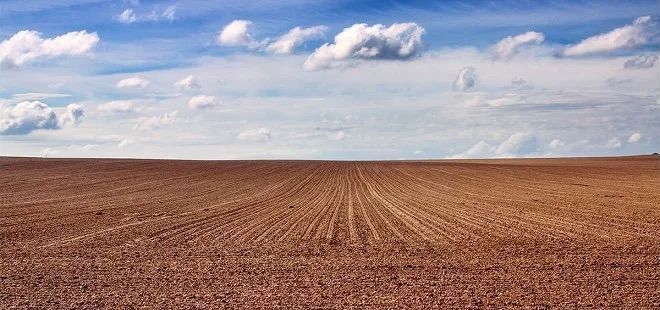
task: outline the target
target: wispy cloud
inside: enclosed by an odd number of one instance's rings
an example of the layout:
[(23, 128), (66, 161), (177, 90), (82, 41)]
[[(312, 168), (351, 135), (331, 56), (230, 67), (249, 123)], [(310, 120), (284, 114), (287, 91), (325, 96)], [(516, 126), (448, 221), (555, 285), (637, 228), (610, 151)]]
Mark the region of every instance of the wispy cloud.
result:
[(306, 41), (310, 39), (323, 37), (328, 29), (326, 26), (314, 26), (307, 28), (295, 27), (273, 41), (266, 46), (266, 50), (278, 54), (291, 54), (294, 52), (295, 48), (302, 44)]
[(271, 141), (271, 133), (269, 129), (261, 127), (263, 128), (250, 129), (239, 133), (236, 137), (237, 139), (242, 141), (259, 142), (267, 142)]
[(622, 49), (633, 48), (648, 43), (650, 39), (658, 33), (657, 26), (650, 16), (643, 16), (636, 19), (632, 24), (617, 28), (609, 32), (590, 37), (574, 45), (569, 46), (563, 51), (563, 55), (568, 56), (580, 56), (596, 54), (607, 53)]
[(167, 112), (161, 115), (154, 116), (148, 117), (141, 117), (137, 119), (133, 129), (144, 131), (149, 131), (154, 130), (162, 126), (172, 124), (178, 120), (178, 111), (174, 111), (170, 112)]
[(653, 68), (658, 61), (659, 58), (658, 55), (640, 55), (625, 61), (624, 66), (625, 69), (646, 69)]
[(138, 22), (149, 22), (168, 21), (172, 22), (175, 18), (177, 5), (171, 5), (160, 11), (153, 10), (147, 13), (139, 14), (132, 8), (128, 8), (126, 9), (116, 16), (116, 20), (121, 23), (126, 24), (130, 24)]

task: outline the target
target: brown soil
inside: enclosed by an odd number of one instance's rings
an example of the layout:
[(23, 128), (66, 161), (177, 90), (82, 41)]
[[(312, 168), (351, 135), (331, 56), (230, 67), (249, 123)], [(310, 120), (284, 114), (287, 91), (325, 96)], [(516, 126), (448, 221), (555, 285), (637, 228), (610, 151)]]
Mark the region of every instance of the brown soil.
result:
[(192, 161), (0, 158), (0, 308), (268, 308), (502, 308), (589, 307), (660, 308), (660, 158), (653, 156), (611, 158), (498, 160), (486, 161), (351, 162), (293, 161)]

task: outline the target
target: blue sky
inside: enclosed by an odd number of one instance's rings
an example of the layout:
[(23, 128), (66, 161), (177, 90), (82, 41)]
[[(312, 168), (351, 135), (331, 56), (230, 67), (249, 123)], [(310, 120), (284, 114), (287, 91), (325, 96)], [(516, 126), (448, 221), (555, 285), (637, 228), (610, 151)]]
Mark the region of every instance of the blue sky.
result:
[(248, 1), (29, 1), (0, 1), (0, 154), (24, 156), (181, 158), (206, 159), (263, 158), (368, 159), (624, 155), (656, 152), (660, 147), (660, 85), (658, 24), (660, 1)]

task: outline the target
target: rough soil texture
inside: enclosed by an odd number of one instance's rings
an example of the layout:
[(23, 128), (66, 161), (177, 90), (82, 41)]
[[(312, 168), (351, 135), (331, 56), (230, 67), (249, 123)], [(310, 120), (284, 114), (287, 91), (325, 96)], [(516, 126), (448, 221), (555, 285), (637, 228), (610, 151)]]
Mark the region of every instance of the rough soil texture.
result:
[(611, 158), (387, 162), (260, 161), (193, 161), (0, 158), (0, 308), (359, 308), (609, 308), (660, 308), (660, 158), (652, 156)]

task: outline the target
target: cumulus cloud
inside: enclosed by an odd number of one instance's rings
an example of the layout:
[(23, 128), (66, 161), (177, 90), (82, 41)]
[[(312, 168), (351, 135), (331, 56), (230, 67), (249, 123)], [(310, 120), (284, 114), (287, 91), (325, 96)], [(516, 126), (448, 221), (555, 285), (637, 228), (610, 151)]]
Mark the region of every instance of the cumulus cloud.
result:
[(217, 38), (218, 44), (226, 46), (241, 46), (254, 47), (259, 44), (254, 40), (249, 32), (249, 29), (252, 24), (252, 22), (248, 20), (235, 20), (225, 26), (220, 33)]
[(654, 67), (658, 60), (658, 55), (640, 55), (626, 61), (624, 64), (624, 69), (646, 69)]
[(136, 76), (128, 78), (124, 79), (123, 79), (117, 82), (116, 86), (119, 88), (145, 88), (150, 85), (150, 81), (147, 80), (143, 78)]
[(83, 31), (70, 32), (54, 38), (42, 38), (39, 32), (28, 30), (23, 30), (15, 34), (10, 38), (0, 42), (0, 65), (4, 68), (14, 68), (39, 59), (46, 59), (61, 56), (83, 55), (91, 51), (99, 41), (99, 36), (95, 33), (90, 33)]
[(58, 125), (60, 128), (79, 124), (83, 119), (85, 114), (82, 106), (77, 104), (68, 104), (65, 111), (58, 119)]
[(655, 25), (650, 16), (643, 16), (636, 19), (632, 24), (617, 28), (609, 32), (590, 37), (574, 45), (567, 47), (563, 52), (563, 56), (579, 56), (606, 53), (622, 49), (632, 48), (638, 46), (646, 44), (657, 32)]
[(324, 36), (327, 30), (327, 26), (315, 26), (307, 28), (296, 27), (291, 29), (286, 33), (275, 39), (266, 38), (260, 41), (254, 39), (250, 31), (253, 23), (248, 20), (235, 20), (224, 26), (217, 38), (217, 44), (225, 46), (240, 46), (278, 54), (292, 54), (296, 47), (308, 40), (315, 38), (319, 38)]
[(466, 91), (474, 88), (476, 84), (476, 77), (474, 68), (470, 67), (466, 67), (461, 69), (454, 82), (453, 85), (454, 90), (459, 91)]
[(34, 130), (43, 129), (48, 129), (52, 130), (61, 128), (55, 111), (46, 104), (39, 101), (25, 101), (8, 107), (3, 107), (0, 113), (0, 134), (5, 135), (19, 135), (28, 134)]
[(164, 125), (168, 125), (173, 123), (177, 121), (178, 117), (178, 111), (171, 111), (173, 112), (168, 112), (161, 115), (154, 116), (150, 117), (141, 117), (137, 119), (134, 129), (144, 131), (150, 131), (158, 128)]
[(237, 135), (237, 139), (242, 141), (263, 142), (267, 142), (271, 141), (271, 135), (270, 131), (266, 128), (256, 128), (258, 129), (253, 129), (245, 131), (242, 132)]
[(364, 24), (355, 24), (336, 35), (332, 44), (327, 43), (318, 48), (307, 59), (304, 64), (305, 70), (314, 70), (336, 68), (346, 65), (347, 61), (354, 60), (385, 59), (404, 60), (419, 55), (423, 47), (422, 35), (425, 29), (415, 23), (395, 23), (388, 27), (378, 24), (371, 26)]
[(132, 100), (117, 100), (115, 101), (111, 101), (100, 105), (96, 108), (100, 111), (114, 113), (124, 113), (135, 112), (139, 110), (139, 109)]
[(189, 107), (195, 109), (200, 109), (209, 108), (215, 106), (219, 103), (218, 99), (214, 96), (202, 95), (199, 95), (192, 97), (188, 102)]
[(502, 60), (509, 59), (519, 52), (520, 49), (526, 46), (533, 45), (537, 45), (543, 42), (545, 38), (543, 34), (538, 32), (530, 31), (525, 33), (514, 36), (509, 36), (501, 40), (493, 46), (492, 50), (494, 55), (494, 59)]
[(201, 87), (201, 86), (197, 80), (193, 75), (189, 75), (189, 76), (174, 83), (174, 85), (178, 90), (183, 91), (202, 88)]
[(136, 15), (132, 9), (127, 9), (117, 16), (118, 21), (125, 24), (130, 24), (136, 21), (137, 19)]
[(0, 133), (4, 135), (14, 135), (27, 134), (38, 129), (58, 129), (58, 122), (56, 114), (48, 105), (38, 101), (24, 101), (12, 107), (4, 108), (0, 117)]
[(292, 54), (297, 46), (310, 39), (319, 38), (323, 37), (328, 28), (325, 26), (316, 26), (307, 28), (295, 27), (266, 46), (267, 51), (277, 54)]
[(637, 143), (642, 137), (643, 136), (639, 133), (638, 132), (631, 134), (627, 141), (630, 143)]

